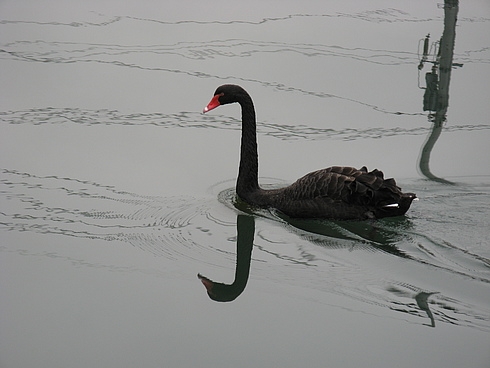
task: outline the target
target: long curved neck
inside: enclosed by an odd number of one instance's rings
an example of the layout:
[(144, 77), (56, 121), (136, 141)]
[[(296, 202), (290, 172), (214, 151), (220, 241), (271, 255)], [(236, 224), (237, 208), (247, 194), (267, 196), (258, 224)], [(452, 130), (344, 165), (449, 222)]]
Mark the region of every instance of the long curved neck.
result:
[(237, 193), (242, 199), (247, 200), (248, 195), (259, 189), (258, 180), (258, 158), (256, 132), (256, 117), (253, 102), (250, 96), (247, 94), (241, 96), (240, 100), (238, 101), (241, 107), (242, 115), (242, 129), (241, 146), (239, 170), (237, 181), (236, 190)]
[(251, 258), (253, 247), (255, 228), (255, 221), (253, 216), (239, 215), (237, 217), (237, 246), (235, 277), (232, 285), (220, 284), (222, 289), (218, 289), (216, 298), (222, 301), (231, 301), (237, 298), (244, 290), (248, 282), (251, 264)]
[(221, 302), (229, 302), (235, 300), (244, 290), (247, 284), (249, 276), (255, 229), (254, 217), (246, 215), (237, 215), (237, 250), (235, 276), (233, 283), (229, 284), (214, 282), (200, 274), (197, 275), (206, 288), (209, 296), (213, 300)]

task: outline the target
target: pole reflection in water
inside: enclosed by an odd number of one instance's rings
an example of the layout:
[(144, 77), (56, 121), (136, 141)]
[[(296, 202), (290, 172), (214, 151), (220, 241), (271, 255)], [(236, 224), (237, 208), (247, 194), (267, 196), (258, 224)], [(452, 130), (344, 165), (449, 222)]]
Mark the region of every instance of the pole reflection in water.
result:
[(449, 96), (449, 88), (452, 66), (461, 66), (461, 64), (453, 64), (453, 55), (455, 40), (455, 30), (459, 5), (459, 0), (445, 0), (444, 5), (444, 29), (442, 37), (440, 41), (433, 44), (430, 51), (433, 50), (434, 54), (432, 61), (428, 61), (429, 51), (429, 39), (430, 35), (427, 35), (424, 41), (424, 51), (418, 67), (421, 71), (425, 62), (430, 62), (433, 64), (431, 72), (426, 74), (426, 86), (424, 96), (424, 111), (429, 111), (429, 120), (433, 123), (431, 132), (421, 150), (419, 158), (419, 169), (422, 175), (432, 180), (448, 184), (452, 184), (452, 182), (438, 177), (432, 173), (429, 166), (430, 156), (432, 150), (442, 131), (443, 124), (446, 120)]
[(235, 278), (232, 284), (227, 284), (215, 282), (200, 274), (197, 275), (205, 287), (210, 298), (215, 301), (224, 302), (229, 302), (234, 300), (245, 290), (249, 275), (255, 228), (254, 216), (242, 215), (237, 215), (237, 248), (236, 263)]
[(435, 328), (435, 320), (431, 311), (428, 304), (428, 299), (431, 295), (436, 294), (437, 294), (437, 292), (433, 292), (429, 293), (425, 292), (419, 292), (415, 297), (416, 302), (419, 308), (427, 313), (428, 316), (431, 322), (430, 326)]

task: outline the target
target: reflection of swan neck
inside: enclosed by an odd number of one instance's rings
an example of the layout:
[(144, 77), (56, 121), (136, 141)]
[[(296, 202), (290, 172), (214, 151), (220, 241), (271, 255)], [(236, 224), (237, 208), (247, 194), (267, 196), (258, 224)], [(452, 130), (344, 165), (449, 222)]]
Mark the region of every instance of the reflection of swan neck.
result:
[(234, 301), (244, 290), (248, 281), (249, 275), (254, 236), (254, 218), (250, 216), (238, 215), (237, 220), (237, 252), (236, 259), (235, 278), (232, 284), (227, 284), (215, 282), (200, 274), (197, 275), (205, 287), (210, 298), (216, 301), (225, 302)]

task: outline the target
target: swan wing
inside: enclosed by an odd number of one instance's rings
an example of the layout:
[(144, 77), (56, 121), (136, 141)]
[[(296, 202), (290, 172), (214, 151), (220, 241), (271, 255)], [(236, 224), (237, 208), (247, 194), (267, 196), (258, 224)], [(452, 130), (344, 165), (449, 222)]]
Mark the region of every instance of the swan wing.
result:
[(334, 166), (312, 172), (299, 179), (289, 187), (290, 194), (297, 200), (303, 200), (314, 199), (324, 197), (334, 200), (338, 200), (348, 204), (368, 206), (384, 206), (398, 203), (399, 198), (403, 194), (393, 178), (385, 179), (383, 173), (376, 169), (370, 172), (364, 167), (358, 169), (351, 167)]

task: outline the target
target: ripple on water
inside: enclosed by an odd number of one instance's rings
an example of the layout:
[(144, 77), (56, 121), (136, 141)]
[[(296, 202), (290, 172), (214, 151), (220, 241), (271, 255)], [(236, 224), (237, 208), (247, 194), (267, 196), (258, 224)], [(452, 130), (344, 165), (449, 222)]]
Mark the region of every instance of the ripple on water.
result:
[[(288, 219), (273, 211), (252, 208), (237, 200), (233, 180), (220, 182), (209, 189), (207, 198), (146, 196), (119, 190), (114, 187), (80, 179), (52, 176), (38, 176), (13, 170), (2, 170), (1, 193), (3, 206), (0, 213), (2, 228), (9, 231), (24, 231), (99, 240), (125, 242), (154, 256), (195, 265), (196, 271), (211, 276), (216, 271), (233, 274), (237, 240), (236, 217), (239, 213), (251, 215), (256, 223), (254, 234), (251, 277), (263, 280), (278, 286), (286, 283), (318, 292), (317, 302), (322, 303), (321, 293), (332, 293), (427, 320), (429, 325), (431, 320), (488, 329), (488, 308), (482, 301), (486, 297), (471, 294), (471, 290), (488, 290), (489, 263), (487, 258), (469, 250), (439, 231), (446, 225), (468, 227), (468, 223), (459, 221), (461, 215), (447, 214), (442, 228), (421, 213), (433, 213), (436, 203), (440, 212), (445, 205), (441, 198), (452, 198), (451, 203), (467, 196), (453, 196), (447, 192), (461, 189), (445, 188), (442, 193), (430, 189), (425, 193), (418, 188), (422, 198), (427, 197), (409, 217), (372, 222), (324, 221), (297, 221)], [(285, 184), (277, 180), (265, 178), (266, 186), (276, 186)], [(441, 283), (442, 274), (454, 279), (451, 283)], [(470, 292), (470, 296), (461, 294), (461, 289)]]
[[(233, 117), (221, 115), (203, 115), (197, 112), (183, 111), (171, 114), (159, 113), (135, 113), (127, 114), (121, 111), (104, 109), (94, 110), (67, 107), (61, 108), (48, 107), (25, 110), (0, 112), (0, 122), (12, 125), (52, 125), (75, 124), (81, 126), (107, 126), (111, 125), (124, 126), (143, 126), (147, 125), (165, 128), (194, 129), (207, 129), (234, 130), (239, 131), (241, 127), (241, 120)], [(412, 127), (399, 126), (391, 127), (347, 128), (337, 129), (313, 127), (300, 124), (288, 125), (261, 121), (257, 127), (258, 133), (263, 136), (268, 136), (283, 140), (311, 140), (311, 141), (336, 139), (341, 140), (354, 140), (395, 136), (420, 135), (427, 135), (430, 131), (430, 127), (423, 125)], [(442, 129), (447, 132), (486, 130), (490, 129), (490, 125), (485, 123), (477, 124), (453, 124)]]
[(53, 176), (39, 176), (12, 170), (3, 170), (0, 182), (2, 186), (0, 193), (4, 199), (1, 214), (3, 228), (10, 231), (26, 231), (43, 234), (54, 234), (89, 239), (96, 239), (108, 241), (123, 241), (150, 253), (172, 259), (183, 259), (204, 260), (214, 258), (208, 254), (216, 252), (215, 247), (207, 243), (217, 226), (234, 226), (221, 217), (220, 213), (212, 213), (213, 207), (207, 199), (180, 196), (169, 197), (146, 196), (119, 190), (111, 186), (83, 180)]

